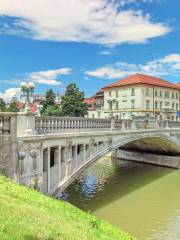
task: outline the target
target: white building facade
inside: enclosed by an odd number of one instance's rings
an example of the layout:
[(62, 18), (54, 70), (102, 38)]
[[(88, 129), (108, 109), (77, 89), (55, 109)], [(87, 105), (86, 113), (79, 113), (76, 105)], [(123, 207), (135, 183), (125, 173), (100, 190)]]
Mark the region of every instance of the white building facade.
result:
[(155, 117), (160, 120), (161, 119), (168, 119), (172, 121), (180, 121), (180, 86), (158, 78), (153, 77), (140, 74), (136, 74), (129, 77), (111, 84), (103, 88), (104, 92), (104, 114), (101, 114), (106, 118), (112, 117), (119, 118), (131, 118), (134, 116), (140, 116)]

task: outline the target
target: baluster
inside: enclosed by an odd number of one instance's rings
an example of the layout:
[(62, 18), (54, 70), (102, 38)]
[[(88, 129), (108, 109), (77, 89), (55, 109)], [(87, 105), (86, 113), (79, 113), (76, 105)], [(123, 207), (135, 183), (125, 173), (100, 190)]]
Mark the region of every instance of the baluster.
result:
[(0, 121), (0, 133), (2, 133), (3, 127), (3, 120), (1, 116)]

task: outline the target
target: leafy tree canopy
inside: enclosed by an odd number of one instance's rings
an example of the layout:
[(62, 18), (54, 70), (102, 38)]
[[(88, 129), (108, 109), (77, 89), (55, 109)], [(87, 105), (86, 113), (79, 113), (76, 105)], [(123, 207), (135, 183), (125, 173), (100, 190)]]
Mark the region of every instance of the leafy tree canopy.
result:
[(46, 116), (53, 116), (53, 113), (55, 109), (55, 94), (52, 89), (51, 89), (47, 91), (45, 97), (45, 101), (43, 103), (43, 107), (41, 111), (41, 115)]
[(0, 110), (1, 112), (5, 112), (6, 110), (6, 105), (5, 101), (1, 98), (0, 99)]
[(15, 101), (11, 102), (11, 103), (7, 109), (8, 112), (16, 112), (14, 113), (19, 112), (18, 106), (16, 101)]
[(84, 103), (84, 92), (80, 91), (76, 84), (72, 83), (67, 86), (65, 94), (62, 98), (61, 105), (62, 116), (77, 117), (84, 117), (87, 113), (88, 108), (89, 108), (88, 104)]
[(53, 105), (55, 106), (50, 105), (48, 106), (44, 109), (44, 110), (42, 115), (45, 116), (61, 116), (61, 109), (57, 106)]

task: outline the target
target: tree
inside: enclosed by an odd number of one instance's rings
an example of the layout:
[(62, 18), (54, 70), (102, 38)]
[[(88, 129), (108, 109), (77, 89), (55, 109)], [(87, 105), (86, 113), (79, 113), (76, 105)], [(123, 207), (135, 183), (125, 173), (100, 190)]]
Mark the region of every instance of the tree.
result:
[(42, 115), (45, 116), (61, 116), (61, 109), (57, 106), (53, 105), (55, 106), (50, 105), (48, 106), (44, 109), (44, 110)]
[(45, 95), (45, 101), (43, 103), (43, 107), (41, 111), (41, 115), (49, 116), (47, 115), (49, 111), (50, 110), (46, 110), (50, 107), (51, 105), (51, 107), (55, 105), (55, 94), (52, 89), (51, 89), (47, 91)]
[(84, 92), (80, 91), (79, 88), (77, 88), (76, 84), (72, 83), (67, 86), (65, 94), (62, 98), (61, 104), (61, 108), (62, 116), (77, 117), (84, 117), (87, 113), (89, 106), (84, 101)]
[(16, 112), (14, 113), (19, 112), (18, 106), (16, 101), (15, 101), (11, 102), (11, 103), (7, 109), (8, 112)]
[(55, 105), (55, 94), (52, 89), (51, 89), (47, 91), (45, 97), (45, 101), (43, 103), (43, 107), (41, 111), (41, 115), (46, 116), (59, 116), (61, 115), (61, 111), (59, 107)]
[(6, 110), (6, 105), (5, 101), (1, 98), (0, 99), (0, 112), (5, 112)]

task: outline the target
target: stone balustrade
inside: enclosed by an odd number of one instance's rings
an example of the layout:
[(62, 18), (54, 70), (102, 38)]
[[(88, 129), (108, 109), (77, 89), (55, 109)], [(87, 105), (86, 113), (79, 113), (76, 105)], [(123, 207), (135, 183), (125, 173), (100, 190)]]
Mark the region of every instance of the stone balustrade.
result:
[(0, 134), (2, 135), (11, 133), (10, 132), (10, 117), (0, 117)]
[(150, 119), (148, 120), (135, 118), (131, 120), (129, 119), (106, 119), (84, 118), (62, 117), (46, 117), (36, 116), (33, 114), (27, 113), (29, 114), (23, 113), (4, 113), (0, 112), (0, 135), (13, 135), (18, 137), (32, 135), (48, 134), (52, 133), (88, 131), (97, 131), (120, 130), (148, 129), (159, 128), (180, 128), (180, 121), (170, 121), (166, 120), (162, 121), (158, 121), (155, 119)]
[(111, 129), (111, 119), (101, 119), (81, 118), (70, 118), (50, 117), (36, 117), (35, 124), (35, 128), (37, 132), (37, 133), (42, 134), (44, 133), (59, 132), (70, 130), (70, 131), (77, 130), (75, 131), (88, 130), (95, 130), (100, 129), (102, 130)]
[[(12, 121), (16, 118), (13, 118), (17, 115), (13, 113), (0, 112), (0, 135), (8, 135), (13, 132), (12, 128), (13, 128), (14, 121)], [(15, 129), (15, 126), (14, 127)]]

